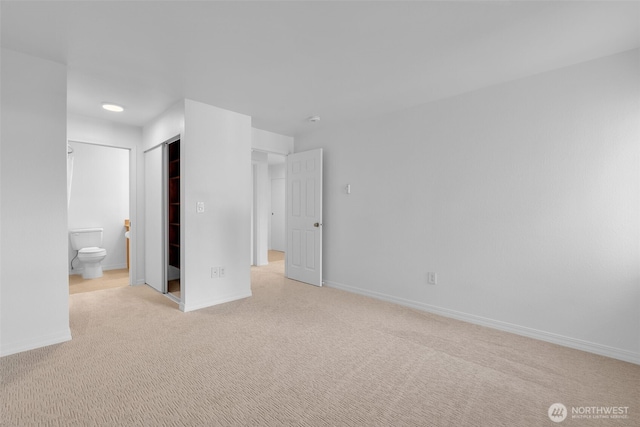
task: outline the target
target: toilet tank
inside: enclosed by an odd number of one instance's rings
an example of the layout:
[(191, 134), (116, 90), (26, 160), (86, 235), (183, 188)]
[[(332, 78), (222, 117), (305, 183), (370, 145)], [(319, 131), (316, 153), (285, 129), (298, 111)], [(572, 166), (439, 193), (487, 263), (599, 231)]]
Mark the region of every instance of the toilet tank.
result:
[(72, 248), (75, 250), (79, 250), (83, 248), (92, 247), (99, 247), (102, 245), (103, 235), (103, 228), (86, 228), (84, 229), (74, 229), (70, 230), (70, 237)]

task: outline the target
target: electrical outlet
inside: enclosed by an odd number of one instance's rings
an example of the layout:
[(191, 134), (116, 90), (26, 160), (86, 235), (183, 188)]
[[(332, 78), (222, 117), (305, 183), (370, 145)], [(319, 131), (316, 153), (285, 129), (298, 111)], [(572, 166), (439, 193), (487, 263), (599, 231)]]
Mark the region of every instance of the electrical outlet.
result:
[(224, 267), (219, 267), (219, 277), (222, 278), (226, 277), (226, 268)]
[(211, 278), (219, 278), (220, 276), (220, 269), (217, 267), (212, 267), (211, 270)]
[(436, 285), (437, 283), (437, 273), (433, 272), (428, 272), (427, 275), (427, 283), (431, 285)]

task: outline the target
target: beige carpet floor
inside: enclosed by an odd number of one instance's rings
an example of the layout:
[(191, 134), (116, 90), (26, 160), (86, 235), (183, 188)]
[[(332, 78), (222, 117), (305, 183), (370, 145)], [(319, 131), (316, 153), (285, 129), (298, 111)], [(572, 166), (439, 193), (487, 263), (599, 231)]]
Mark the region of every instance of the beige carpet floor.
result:
[[(178, 311), (175, 303), (145, 285), (70, 295), (72, 341), (0, 359), (1, 390), (0, 423), (4, 426), (472, 426), (640, 426), (640, 366), (574, 350), (409, 309), (330, 288), (319, 288), (284, 279), (282, 261), (252, 269), (253, 297), (188, 313)], [(571, 406), (628, 406), (628, 419), (567, 419), (559, 425), (551, 422), (546, 411), (556, 402)]]

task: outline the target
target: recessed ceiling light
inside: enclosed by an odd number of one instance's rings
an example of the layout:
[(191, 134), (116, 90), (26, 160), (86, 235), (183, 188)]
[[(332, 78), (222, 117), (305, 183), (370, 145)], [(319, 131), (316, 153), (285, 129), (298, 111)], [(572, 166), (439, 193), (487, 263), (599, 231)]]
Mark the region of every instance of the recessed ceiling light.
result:
[(110, 103), (102, 103), (102, 108), (108, 111), (115, 112), (123, 112), (124, 110), (125, 109), (121, 106), (116, 104)]

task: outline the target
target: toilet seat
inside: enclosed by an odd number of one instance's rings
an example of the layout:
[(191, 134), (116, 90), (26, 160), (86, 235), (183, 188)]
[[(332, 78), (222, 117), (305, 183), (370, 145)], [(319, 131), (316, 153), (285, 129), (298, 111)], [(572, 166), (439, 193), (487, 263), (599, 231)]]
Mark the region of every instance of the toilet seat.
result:
[(97, 247), (89, 247), (87, 248), (83, 248), (78, 251), (78, 257), (94, 257), (105, 256), (106, 254), (106, 249)]

